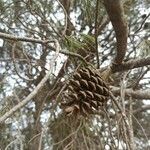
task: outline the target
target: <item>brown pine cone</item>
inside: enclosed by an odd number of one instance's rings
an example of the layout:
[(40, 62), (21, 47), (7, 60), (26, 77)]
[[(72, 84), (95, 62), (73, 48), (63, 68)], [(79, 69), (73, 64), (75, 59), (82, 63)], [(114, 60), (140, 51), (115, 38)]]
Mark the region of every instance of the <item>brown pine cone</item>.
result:
[(109, 88), (108, 86), (98, 73), (96, 71), (89, 68), (83, 68), (81, 69), (80, 69), (74, 74), (72, 79), (70, 79), (66, 93), (66, 97), (67, 101), (62, 104), (63, 105), (65, 109), (64, 108), (65, 111), (69, 116), (75, 114), (80, 114), (84, 116), (87, 116), (88, 114), (92, 114), (93, 112), (97, 110), (105, 104), (106, 104), (107, 101), (109, 96)]

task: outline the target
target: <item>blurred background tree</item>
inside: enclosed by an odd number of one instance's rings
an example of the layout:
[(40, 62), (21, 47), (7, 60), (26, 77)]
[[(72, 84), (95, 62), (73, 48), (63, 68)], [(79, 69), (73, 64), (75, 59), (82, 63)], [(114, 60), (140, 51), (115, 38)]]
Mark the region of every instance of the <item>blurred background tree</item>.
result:
[[(150, 103), (150, 42), (149, 35), (150, 31), (149, 8), (150, 6), (148, 0), (141, 1), (137, 0), (111, 1), (113, 0), (96, 0), (92, 1), (88, 0), (45, 0), (41, 1), (35, 0), (0, 0), (0, 118), (0, 149), (5, 150), (74, 150), (120, 150), (127, 149), (132, 150), (136, 149), (141, 150), (147, 150), (150, 148), (149, 144), (150, 132), (150, 119), (149, 115)], [(93, 114), (89, 114), (88, 117), (80, 116), (67, 116), (61, 107), (61, 103), (65, 98), (63, 94), (70, 78), (77, 69), (87, 65), (96, 68), (103, 76), (108, 75), (107, 81), (113, 96), (110, 96), (105, 109), (100, 109)], [(2, 118), (16, 106), (20, 106), (20, 104), (39, 84), (49, 70), (51, 70), (48, 80), (45, 83), (28, 102), (18, 108), (6, 118)], [(117, 21), (118, 17), (114, 13), (118, 11), (121, 15), (121, 22)], [(58, 46), (60, 47), (59, 52), (56, 59), (54, 60)], [(125, 25), (127, 21), (128, 30), (126, 33)], [(111, 2), (116, 10), (111, 9)], [(111, 72), (107, 71), (111, 68)], [(122, 9), (119, 9), (120, 5)]]

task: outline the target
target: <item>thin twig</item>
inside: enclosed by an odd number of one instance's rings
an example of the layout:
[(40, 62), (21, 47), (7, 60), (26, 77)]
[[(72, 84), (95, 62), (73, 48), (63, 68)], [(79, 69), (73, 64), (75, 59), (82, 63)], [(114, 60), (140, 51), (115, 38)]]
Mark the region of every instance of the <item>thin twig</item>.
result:
[(38, 150), (41, 150), (42, 148), (42, 142), (44, 133), (43, 129), (40, 136), (39, 147), (38, 145)]
[(129, 99), (129, 115), (128, 116), (129, 120), (130, 130), (128, 131), (129, 135), (129, 137), (132, 149), (135, 150), (135, 145), (134, 138), (133, 125), (132, 116), (133, 110), (133, 106), (132, 108), (133, 104), (133, 100), (131, 96)]
[(42, 130), (41, 132), (33, 136), (28, 142), (28, 145), (30, 143), (36, 138), (42, 134)]
[(147, 19), (149, 18), (150, 14), (150, 12), (144, 19), (141, 24), (139, 28), (133, 33), (136, 34), (142, 29), (142, 28)]
[(99, 6), (99, 0), (97, 0), (96, 3), (96, 7), (95, 20), (95, 47), (96, 51), (97, 65), (97, 69), (99, 69), (100, 65), (99, 58), (98, 45), (98, 20)]

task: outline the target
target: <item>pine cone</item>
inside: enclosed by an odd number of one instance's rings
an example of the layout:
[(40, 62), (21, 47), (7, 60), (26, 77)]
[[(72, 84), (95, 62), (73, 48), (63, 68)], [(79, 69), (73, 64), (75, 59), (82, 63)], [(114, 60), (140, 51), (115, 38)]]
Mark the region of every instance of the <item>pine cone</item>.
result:
[(69, 116), (73, 114), (80, 114), (84, 116), (88, 116), (86, 115), (91, 114), (96, 110), (97, 110), (106, 103), (109, 95), (109, 89), (107, 84), (105, 83), (101, 77), (96, 71), (89, 68), (84, 68), (80, 69), (74, 74), (72, 79), (70, 79), (67, 90), (66, 95), (67, 102), (61, 103), (63, 104), (61, 105), (65, 107), (65, 111)]

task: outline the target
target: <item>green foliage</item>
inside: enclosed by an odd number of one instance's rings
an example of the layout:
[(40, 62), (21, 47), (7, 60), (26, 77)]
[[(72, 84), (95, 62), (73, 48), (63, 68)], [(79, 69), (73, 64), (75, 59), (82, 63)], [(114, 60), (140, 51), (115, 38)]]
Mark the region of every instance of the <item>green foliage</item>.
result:
[(86, 34), (81, 33), (81, 36), (83, 43), (90, 44), (88, 43), (93, 44), (95, 43), (95, 38), (93, 36)]
[(66, 36), (66, 38), (65, 43), (64, 43), (67, 48), (67, 50), (71, 51), (72, 52), (76, 52), (77, 50), (82, 48), (83, 47), (83, 43), (80, 41), (78, 41), (80, 40), (72, 36)]
[(67, 48), (67, 50), (71, 51), (72, 52), (76, 52), (80, 49), (88, 49), (90, 44), (92, 47), (95, 43), (95, 39), (94, 37), (90, 35), (84, 34), (81, 33), (78, 37), (72, 36), (66, 36), (64, 44)]

